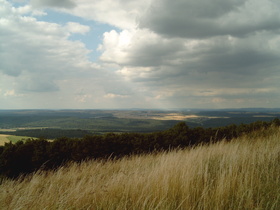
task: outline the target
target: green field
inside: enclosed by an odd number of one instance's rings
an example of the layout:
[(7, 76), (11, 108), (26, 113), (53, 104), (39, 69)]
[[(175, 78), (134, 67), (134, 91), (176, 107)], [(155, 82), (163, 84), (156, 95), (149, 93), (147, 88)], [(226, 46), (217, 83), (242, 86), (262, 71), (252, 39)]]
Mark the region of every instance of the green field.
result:
[(31, 137), (22, 136), (18, 136), (10, 135), (0, 134), (0, 146), (5, 144), (6, 143), (12, 142), (14, 143), (21, 140), (30, 138)]

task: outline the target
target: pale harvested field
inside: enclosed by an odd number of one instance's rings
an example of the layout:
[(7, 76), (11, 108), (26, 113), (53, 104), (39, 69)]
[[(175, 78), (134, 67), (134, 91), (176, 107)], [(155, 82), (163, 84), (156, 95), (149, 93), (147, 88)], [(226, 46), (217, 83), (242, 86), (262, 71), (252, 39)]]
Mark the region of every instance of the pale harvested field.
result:
[(214, 119), (215, 118), (230, 118), (228, 117), (219, 117), (207, 116), (191, 115), (187, 115), (176, 113), (171, 113), (167, 114), (162, 114), (157, 116), (153, 116), (149, 118), (151, 119), (160, 120), (176, 120), (181, 121), (189, 119), (202, 118)]
[(176, 113), (169, 113), (171, 114), (162, 115), (151, 117), (151, 119), (160, 120), (184, 120), (192, 118), (198, 118), (202, 116), (194, 115), (184, 115)]
[(171, 112), (165, 113), (159, 112), (161, 113), (155, 112), (133, 112), (127, 111), (129, 112), (118, 112), (114, 113), (114, 116), (120, 118), (139, 119), (145, 119), (164, 120), (179, 120), (179, 121), (188, 119), (193, 118), (199, 118), (204, 116), (202, 116), (191, 114), (184, 114), (177, 112)]
[(182, 121), (190, 119), (203, 118), (211, 119), (212, 118), (228, 118), (230, 117), (226, 117), (216, 116), (218, 117), (212, 116), (204, 116), (192, 114), (183, 114), (178, 112), (162, 113), (153, 112), (141, 113), (135, 112), (137, 113), (131, 112), (118, 112), (113, 114), (115, 115), (113, 116), (120, 118), (139, 119), (144, 119), (163, 120), (175, 120)]

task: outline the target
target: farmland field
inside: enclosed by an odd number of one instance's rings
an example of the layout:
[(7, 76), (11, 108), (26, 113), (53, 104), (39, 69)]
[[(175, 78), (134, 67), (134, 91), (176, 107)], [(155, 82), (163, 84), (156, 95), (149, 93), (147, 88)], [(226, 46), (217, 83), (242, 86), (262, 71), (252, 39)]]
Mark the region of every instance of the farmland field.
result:
[(5, 143), (9, 143), (10, 141), (14, 143), (18, 141), (23, 139), (27, 139), (31, 137), (22, 136), (18, 136), (10, 135), (0, 134), (0, 146), (4, 145)]
[(8, 137), (9, 135), (0, 134), (0, 146), (4, 145), (6, 142), (9, 142)]
[(116, 132), (120, 133), (129, 132), (136, 132), (145, 133), (166, 130), (183, 120), (191, 128), (197, 127), (212, 128), (225, 126), (233, 124), (249, 124), (256, 121), (264, 121), (268, 122), (276, 118), (280, 118), (280, 109), (243, 109), (221, 110), (205, 110), (187, 109), (185, 110), (0, 110), (0, 134), (9, 135), (37, 137), (43, 137), (51, 139), (58, 138), (64, 136), (77, 138), (82, 137), (86, 134), (103, 134), (109, 132)]

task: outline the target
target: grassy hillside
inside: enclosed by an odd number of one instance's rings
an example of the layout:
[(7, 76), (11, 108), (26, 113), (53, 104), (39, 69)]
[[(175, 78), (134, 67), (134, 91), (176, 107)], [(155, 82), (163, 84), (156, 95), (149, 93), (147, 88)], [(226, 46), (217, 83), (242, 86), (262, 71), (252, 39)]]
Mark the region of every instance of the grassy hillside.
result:
[(133, 156), (113, 161), (91, 161), (80, 163), (74, 163), (51, 172), (38, 172), (33, 175), (18, 181), (7, 180), (2, 182), (0, 194), (0, 209), (132, 209), (266, 209), (280, 209), (280, 129), (271, 129), (229, 142), (221, 142), (208, 146), (199, 146), (192, 149), (138, 156)]

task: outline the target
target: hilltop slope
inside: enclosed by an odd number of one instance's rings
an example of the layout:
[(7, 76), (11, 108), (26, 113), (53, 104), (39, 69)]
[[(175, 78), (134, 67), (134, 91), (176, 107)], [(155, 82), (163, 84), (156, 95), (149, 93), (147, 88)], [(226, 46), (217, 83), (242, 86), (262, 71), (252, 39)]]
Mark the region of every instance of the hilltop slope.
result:
[[(257, 133), (228, 142), (224, 141), (207, 146), (200, 146), (195, 148), (162, 153), (128, 157), (119, 160), (101, 161), (91, 161), (71, 164), (51, 172), (39, 172), (20, 181), (7, 180), (2, 182), (0, 194), (0, 209), (7, 209), (141, 209), (280, 209), (280, 133), (279, 128), (270, 128), (268, 130)], [(270, 136), (262, 135), (270, 132)]]

